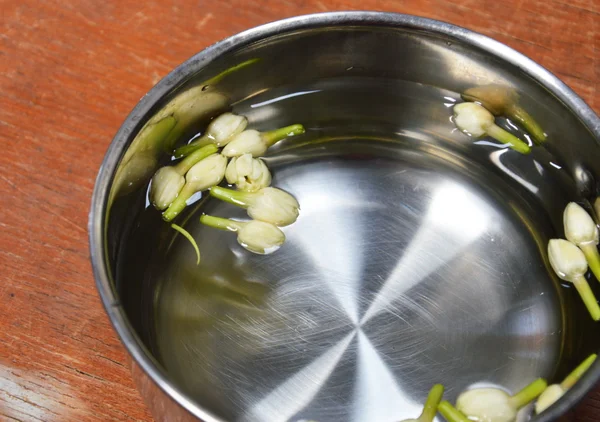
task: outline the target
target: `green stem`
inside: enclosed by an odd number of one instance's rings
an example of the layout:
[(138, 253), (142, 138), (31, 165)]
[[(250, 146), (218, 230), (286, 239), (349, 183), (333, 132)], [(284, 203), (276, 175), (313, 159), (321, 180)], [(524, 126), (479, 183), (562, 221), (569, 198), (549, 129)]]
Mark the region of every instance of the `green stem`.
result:
[(578, 245), (583, 252), (590, 268), (597, 280), (600, 281), (600, 255), (598, 251), (597, 246), (593, 243), (589, 243), (585, 244)]
[(530, 146), (520, 139), (505, 130), (494, 124), (491, 124), (487, 129), (487, 134), (492, 137), (503, 143), (507, 144), (513, 149), (523, 154), (528, 154), (530, 151)]
[(200, 222), (203, 224), (216, 229), (225, 230), (229, 231), (236, 232), (242, 228), (245, 223), (236, 221), (229, 219), (211, 216), (205, 214), (200, 217)]
[(213, 143), (212, 138), (206, 135), (204, 135), (198, 139), (186, 145), (182, 146), (178, 148), (173, 152), (173, 156), (176, 158), (184, 157), (189, 155), (195, 151), (205, 146), (209, 145)]
[(465, 415), (454, 407), (447, 401), (442, 401), (438, 407), (438, 410), (444, 417), (448, 422), (471, 422)]
[(426, 400), (422, 414), (418, 418), (419, 422), (432, 422), (437, 412), (438, 407), (442, 399), (444, 391), (444, 387), (440, 384), (435, 384), (431, 389)]
[(189, 169), (203, 159), (217, 152), (218, 148), (215, 144), (210, 144), (192, 152), (191, 154), (186, 157), (176, 165), (175, 164), (175, 169), (179, 174), (184, 175), (189, 171)]
[(252, 197), (256, 194), (247, 192), (237, 191), (217, 186), (210, 189), (210, 195), (216, 198), (235, 205), (245, 208), (249, 207), (251, 204)]
[(168, 222), (172, 221), (187, 205), (187, 201), (196, 191), (194, 187), (190, 184), (186, 183), (177, 197), (166, 210), (162, 214), (163, 219)]
[(582, 274), (578, 276), (574, 277), (572, 281), (594, 321), (600, 321), (600, 307), (587, 281)]
[(197, 260), (196, 264), (199, 265), (201, 257), (200, 252), (198, 246), (196, 242), (189, 232), (184, 229), (181, 227), (175, 224), (171, 224), (171, 227), (178, 232), (184, 236), (192, 245), (196, 253), (197, 259)]
[(574, 386), (576, 383), (584, 374), (591, 366), (595, 361), (597, 357), (597, 354), (592, 354), (585, 360), (573, 371), (566, 377), (560, 385), (565, 390), (567, 390)]
[(523, 127), (532, 137), (537, 144), (545, 142), (547, 137), (543, 130), (530, 114), (526, 112), (523, 108), (515, 105), (509, 108), (509, 117), (511, 117), (518, 121)]
[(260, 58), (253, 58), (231, 67), (225, 70), (211, 79), (205, 81), (202, 85), (209, 85), (217, 83), (221, 80), (228, 75), (253, 64), (261, 60)]
[(292, 125), (277, 129), (271, 131), (263, 132), (261, 136), (267, 145), (268, 148), (280, 140), (289, 137), (299, 135), (305, 133), (305, 128), (300, 124)]
[(510, 401), (514, 405), (516, 409), (520, 409), (528, 404), (537, 398), (547, 387), (547, 382), (543, 379), (540, 378), (533, 382), (511, 397)]

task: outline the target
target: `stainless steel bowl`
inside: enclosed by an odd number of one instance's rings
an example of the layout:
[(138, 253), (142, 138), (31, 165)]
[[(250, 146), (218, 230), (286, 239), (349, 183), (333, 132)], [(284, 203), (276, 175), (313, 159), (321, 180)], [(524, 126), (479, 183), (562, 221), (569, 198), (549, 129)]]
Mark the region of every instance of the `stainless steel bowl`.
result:
[[(393, 421), (416, 416), (431, 384), (445, 383), (450, 401), (463, 389), (476, 384), (496, 384), (515, 391), (539, 376), (557, 380), (589, 353), (600, 350), (596, 326), (590, 322), (575, 293), (552, 274), (544, 249), (549, 238), (563, 236), (561, 211), (571, 199), (587, 205), (599, 192), (595, 181), (600, 170), (600, 120), (575, 93), (539, 65), (498, 42), (453, 25), (405, 15), (367, 12), (341, 12), (297, 17), (265, 25), (234, 36), (199, 53), (169, 74), (140, 101), (114, 138), (100, 170), (93, 197), (89, 223), (91, 256), (99, 291), (109, 316), (134, 361), (134, 377), (156, 420), (255, 421)], [(274, 173), (274, 184), (294, 193), (303, 208), (298, 223), (285, 230), (289, 241), (272, 256), (251, 256), (238, 247), (232, 237), (200, 226), (197, 219), (201, 212), (243, 218), (241, 211), (203, 197), (180, 219), (199, 241), (204, 260), (196, 268), (191, 250), (146, 202), (147, 184), (154, 170), (169, 160), (165, 145), (185, 141), (217, 113), (230, 107), (248, 116), (252, 127), (263, 129), (299, 122), (307, 125), (307, 134), (278, 143), (266, 158)], [(476, 142), (453, 128), (452, 107), (466, 88), (494, 83), (518, 93), (518, 103), (534, 117), (548, 135), (547, 143), (526, 157), (487, 140)], [(581, 399), (600, 378), (599, 362), (564, 398), (535, 421), (552, 421)], [(500, 119), (501, 124), (530, 140), (510, 119)]]

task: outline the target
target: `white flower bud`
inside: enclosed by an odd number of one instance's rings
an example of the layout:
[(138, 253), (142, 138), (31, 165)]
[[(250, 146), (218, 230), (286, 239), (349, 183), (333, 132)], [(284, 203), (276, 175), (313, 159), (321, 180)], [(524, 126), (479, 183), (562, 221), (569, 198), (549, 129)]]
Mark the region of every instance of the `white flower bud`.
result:
[(262, 189), (254, 194), (255, 196), (248, 209), (248, 215), (254, 219), (271, 223), (280, 226), (286, 226), (295, 222), (299, 214), (299, 203), (294, 197), (286, 192), (276, 188), (267, 187)]
[(566, 238), (578, 246), (582, 251), (590, 268), (597, 279), (600, 281), (600, 254), (597, 248), (599, 240), (599, 231), (594, 221), (584, 208), (573, 202), (566, 206), (563, 216), (564, 227)]
[(548, 408), (557, 401), (564, 395), (566, 391), (558, 384), (555, 384), (548, 387), (539, 397), (535, 405), (536, 414), (539, 414)]
[(540, 378), (531, 383), (514, 395), (512, 396), (497, 388), (482, 388), (470, 390), (463, 393), (457, 398), (457, 409), (466, 415), (470, 420), (482, 422), (514, 422), (514, 421), (519, 410), (534, 400), (547, 388), (547, 384), (545, 380)]
[(599, 240), (599, 235), (598, 228), (589, 214), (579, 205), (571, 201), (564, 210), (563, 218), (565, 233), (567, 239), (576, 245), (591, 244), (597, 245)]
[(207, 129), (207, 136), (218, 146), (223, 146), (230, 142), (234, 137), (244, 131), (248, 123), (246, 117), (230, 113), (224, 113), (213, 120), (209, 125)]
[(222, 152), (223, 155), (227, 157), (237, 157), (246, 154), (250, 154), (254, 157), (258, 157), (264, 155), (268, 147), (266, 143), (259, 132), (255, 130), (246, 130), (234, 137), (225, 147)]
[[(550, 263), (554, 271), (561, 279), (573, 283), (576, 288), (594, 321), (600, 321), (600, 308), (593, 292), (584, 276), (588, 268), (588, 264), (584, 252), (572, 243), (566, 240), (560, 239), (551, 239), (548, 245), (548, 255)], [(597, 247), (593, 246), (594, 250)]]
[(295, 222), (299, 214), (299, 205), (296, 199), (290, 194), (279, 189), (270, 187), (264, 188), (256, 192), (248, 192), (236, 191), (216, 186), (210, 190), (210, 194), (215, 197), (241, 207), (246, 208), (249, 216), (256, 220), (267, 222), (279, 226), (286, 226)]
[(186, 175), (186, 183), (193, 187), (193, 191), (198, 192), (207, 189), (218, 184), (223, 180), (227, 164), (227, 158), (219, 154), (214, 154), (200, 161), (191, 168)]
[(219, 184), (223, 180), (228, 159), (219, 154), (213, 154), (198, 162), (190, 168), (185, 177), (186, 182), (180, 193), (163, 214), (164, 221), (171, 221), (186, 207), (188, 199), (194, 194)]
[(229, 184), (235, 184), (239, 190), (250, 192), (254, 192), (270, 185), (271, 181), (271, 174), (263, 160), (252, 158), (252, 154), (245, 154), (240, 157), (236, 157), (232, 158), (227, 167), (225, 176)]
[(462, 94), (463, 99), (467, 101), (475, 101), (479, 102), (487, 109), (495, 115), (505, 115), (524, 127), (524, 128), (533, 138), (538, 143), (543, 143), (547, 137), (543, 130), (531, 115), (524, 109), (518, 105), (519, 94), (512, 88), (499, 85), (488, 85), (484, 86), (474, 87), (467, 90)]
[(278, 227), (272, 224), (260, 221), (251, 221), (243, 224), (238, 233), (238, 243), (246, 249), (254, 253), (265, 254), (273, 252), (281, 246), (285, 241), (285, 235)]
[(254, 253), (263, 254), (271, 253), (278, 249), (285, 241), (285, 235), (279, 228), (272, 224), (264, 222), (252, 220), (247, 222), (239, 221), (207, 215), (202, 215), (200, 219), (201, 223), (217, 229), (237, 232), (237, 240), (240, 245), (246, 249)]
[(517, 414), (517, 409), (512, 405), (510, 396), (505, 392), (499, 389), (493, 388), (481, 388), (467, 391), (461, 394), (457, 400), (456, 407), (472, 420), (480, 422), (514, 422)]
[(555, 272), (561, 279), (572, 282), (574, 278), (581, 277), (584, 275), (588, 267), (584, 254), (579, 248), (569, 241), (561, 239), (553, 239), (549, 241), (548, 248), (548, 254), (550, 263)]
[(469, 102), (467, 103), (461, 103), (454, 106), (455, 125), (461, 130), (477, 138), (486, 135), (490, 126), (495, 124), (494, 121), (494, 116), (487, 110), (479, 104)]
[(462, 131), (476, 138), (482, 137), (486, 135), (490, 136), (499, 141), (506, 144), (511, 148), (523, 154), (527, 154), (531, 151), (529, 145), (510, 133), (495, 124), (494, 117), (487, 109), (476, 103), (468, 102), (458, 104), (454, 106), (454, 121), (457, 127)]
[(183, 175), (193, 166), (201, 160), (216, 152), (219, 149), (214, 145), (210, 145), (199, 149), (174, 166), (167, 166), (160, 169), (156, 172), (152, 179), (150, 194), (150, 199), (154, 206), (159, 210), (163, 210), (170, 206), (177, 198), (185, 185), (185, 179)]
[(177, 172), (175, 168), (170, 166), (166, 166), (158, 170), (153, 177), (150, 190), (150, 199), (153, 205), (159, 210), (164, 210), (175, 200), (185, 183), (185, 178)]
[(574, 386), (589, 369), (593, 365), (597, 358), (597, 354), (593, 354), (589, 356), (580, 364), (559, 384), (551, 385), (540, 395), (536, 404), (535, 409), (537, 414), (541, 413), (561, 398), (568, 390)]
[(299, 135), (305, 133), (304, 127), (299, 124), (292, 125), (261, 133), (255, 130), (245, 130), (234, 137), (223, 149), (222, 154), (228, 157), (238, 157), (245, 154), (250, 154), (254, 157), (258, 157), (264, 155), (268, 148), (280, 140), (289, 137)]

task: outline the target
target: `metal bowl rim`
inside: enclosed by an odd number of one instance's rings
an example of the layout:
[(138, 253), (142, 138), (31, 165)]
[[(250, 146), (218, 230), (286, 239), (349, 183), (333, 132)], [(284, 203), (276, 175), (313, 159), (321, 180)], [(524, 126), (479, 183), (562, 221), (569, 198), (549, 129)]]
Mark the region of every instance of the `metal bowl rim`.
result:
[[(265, 24), (234, 35), (211, 46), (198, 53), (177, 67), (152, 88), (139, 102), (126, 119), (111, 142), (98, 173), (92, 197), (88, 225), (91, 262), (98, 292), (113, 326), (130, 355), (144, 371), (167, 395), (192, 414), (206, 422), (226, 422), (194, 402), (169, 381), (167, 376), (151, 356), (131, 326), (112, 284), (104, 253), (104, 219), (110, 185), (120, 159), (131, 135), (154, 105), (174, 87), (180, 84), (218, 57), (256, 41), (293, 31), (343, 25), (347, 26), (403, 28), (423, 31), (447, 37), (482, 50), (515, 66), (546, 88), (568, 107), (590, 131), (600, 143), (600, 119), (588, 105), (570, 88), (550, 72), (524, 55), (501, 43), (481, 34), (444, 22), (410, 15), (382, 12), (356, 11), (347, 12), (341, 11), (298, 16)], [(564, 414), (587, 394), (600, 378), (600, 359), (577, 384), (557, 403), (541, 415), (534, 418), (534, 422), (550, 422)]]

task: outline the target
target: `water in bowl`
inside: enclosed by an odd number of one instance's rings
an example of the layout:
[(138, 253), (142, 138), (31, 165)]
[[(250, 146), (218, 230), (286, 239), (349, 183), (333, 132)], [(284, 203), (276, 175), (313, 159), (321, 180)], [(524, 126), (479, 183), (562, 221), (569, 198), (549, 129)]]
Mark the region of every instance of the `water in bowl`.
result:
[[(579, 343), (590, 323), (575, 293), (551, 275), (545, 252), (548, 238), (562, 236), (561, 213), (574, 186), (556, 158), (538, 146), (526, 157), (489, 139), (474, 140), (456, 130), (451, 120), (453, 106), (461, 97), (456, 93), (416, 83), (364, 78), (340, 78), (262, 91), (233, 105), (234, 112), (248, 116), (252, 128), (265, 130), (294, 123), (304, 123), (308, 133), (276, 144), (265, 158), (273, 174), (273, 185), (294, 194), (302, 207), (299, 220), (284, 230), (288, 241), (273, 255), (252, 255), (237, 244), (235, 235), (202, 226), (198, 219), (202, 213), (231, 218), (246, 218), (245, 211), (210, 198), (200, 198), (178, 222), (196, 238), (203, 257), (198, 267), (190, 244), (161, 221), (159, 213), (147, 204), (133, 228), (118, 277), (124, 302), (135, 303), (134, 321), (148, 345), (175, 383), (204, 407), (224, 420), (257, 421), (396, 421), (418, 415), (429, 388), (435, 383), (443, 383), (452, 402), (463, 389), (482, 383), (500, 385), (514, 392), (538, 377), (560, 376), (588, 352)], [(509, 120), (501, 119), (500, 124), (528, 140)]]

